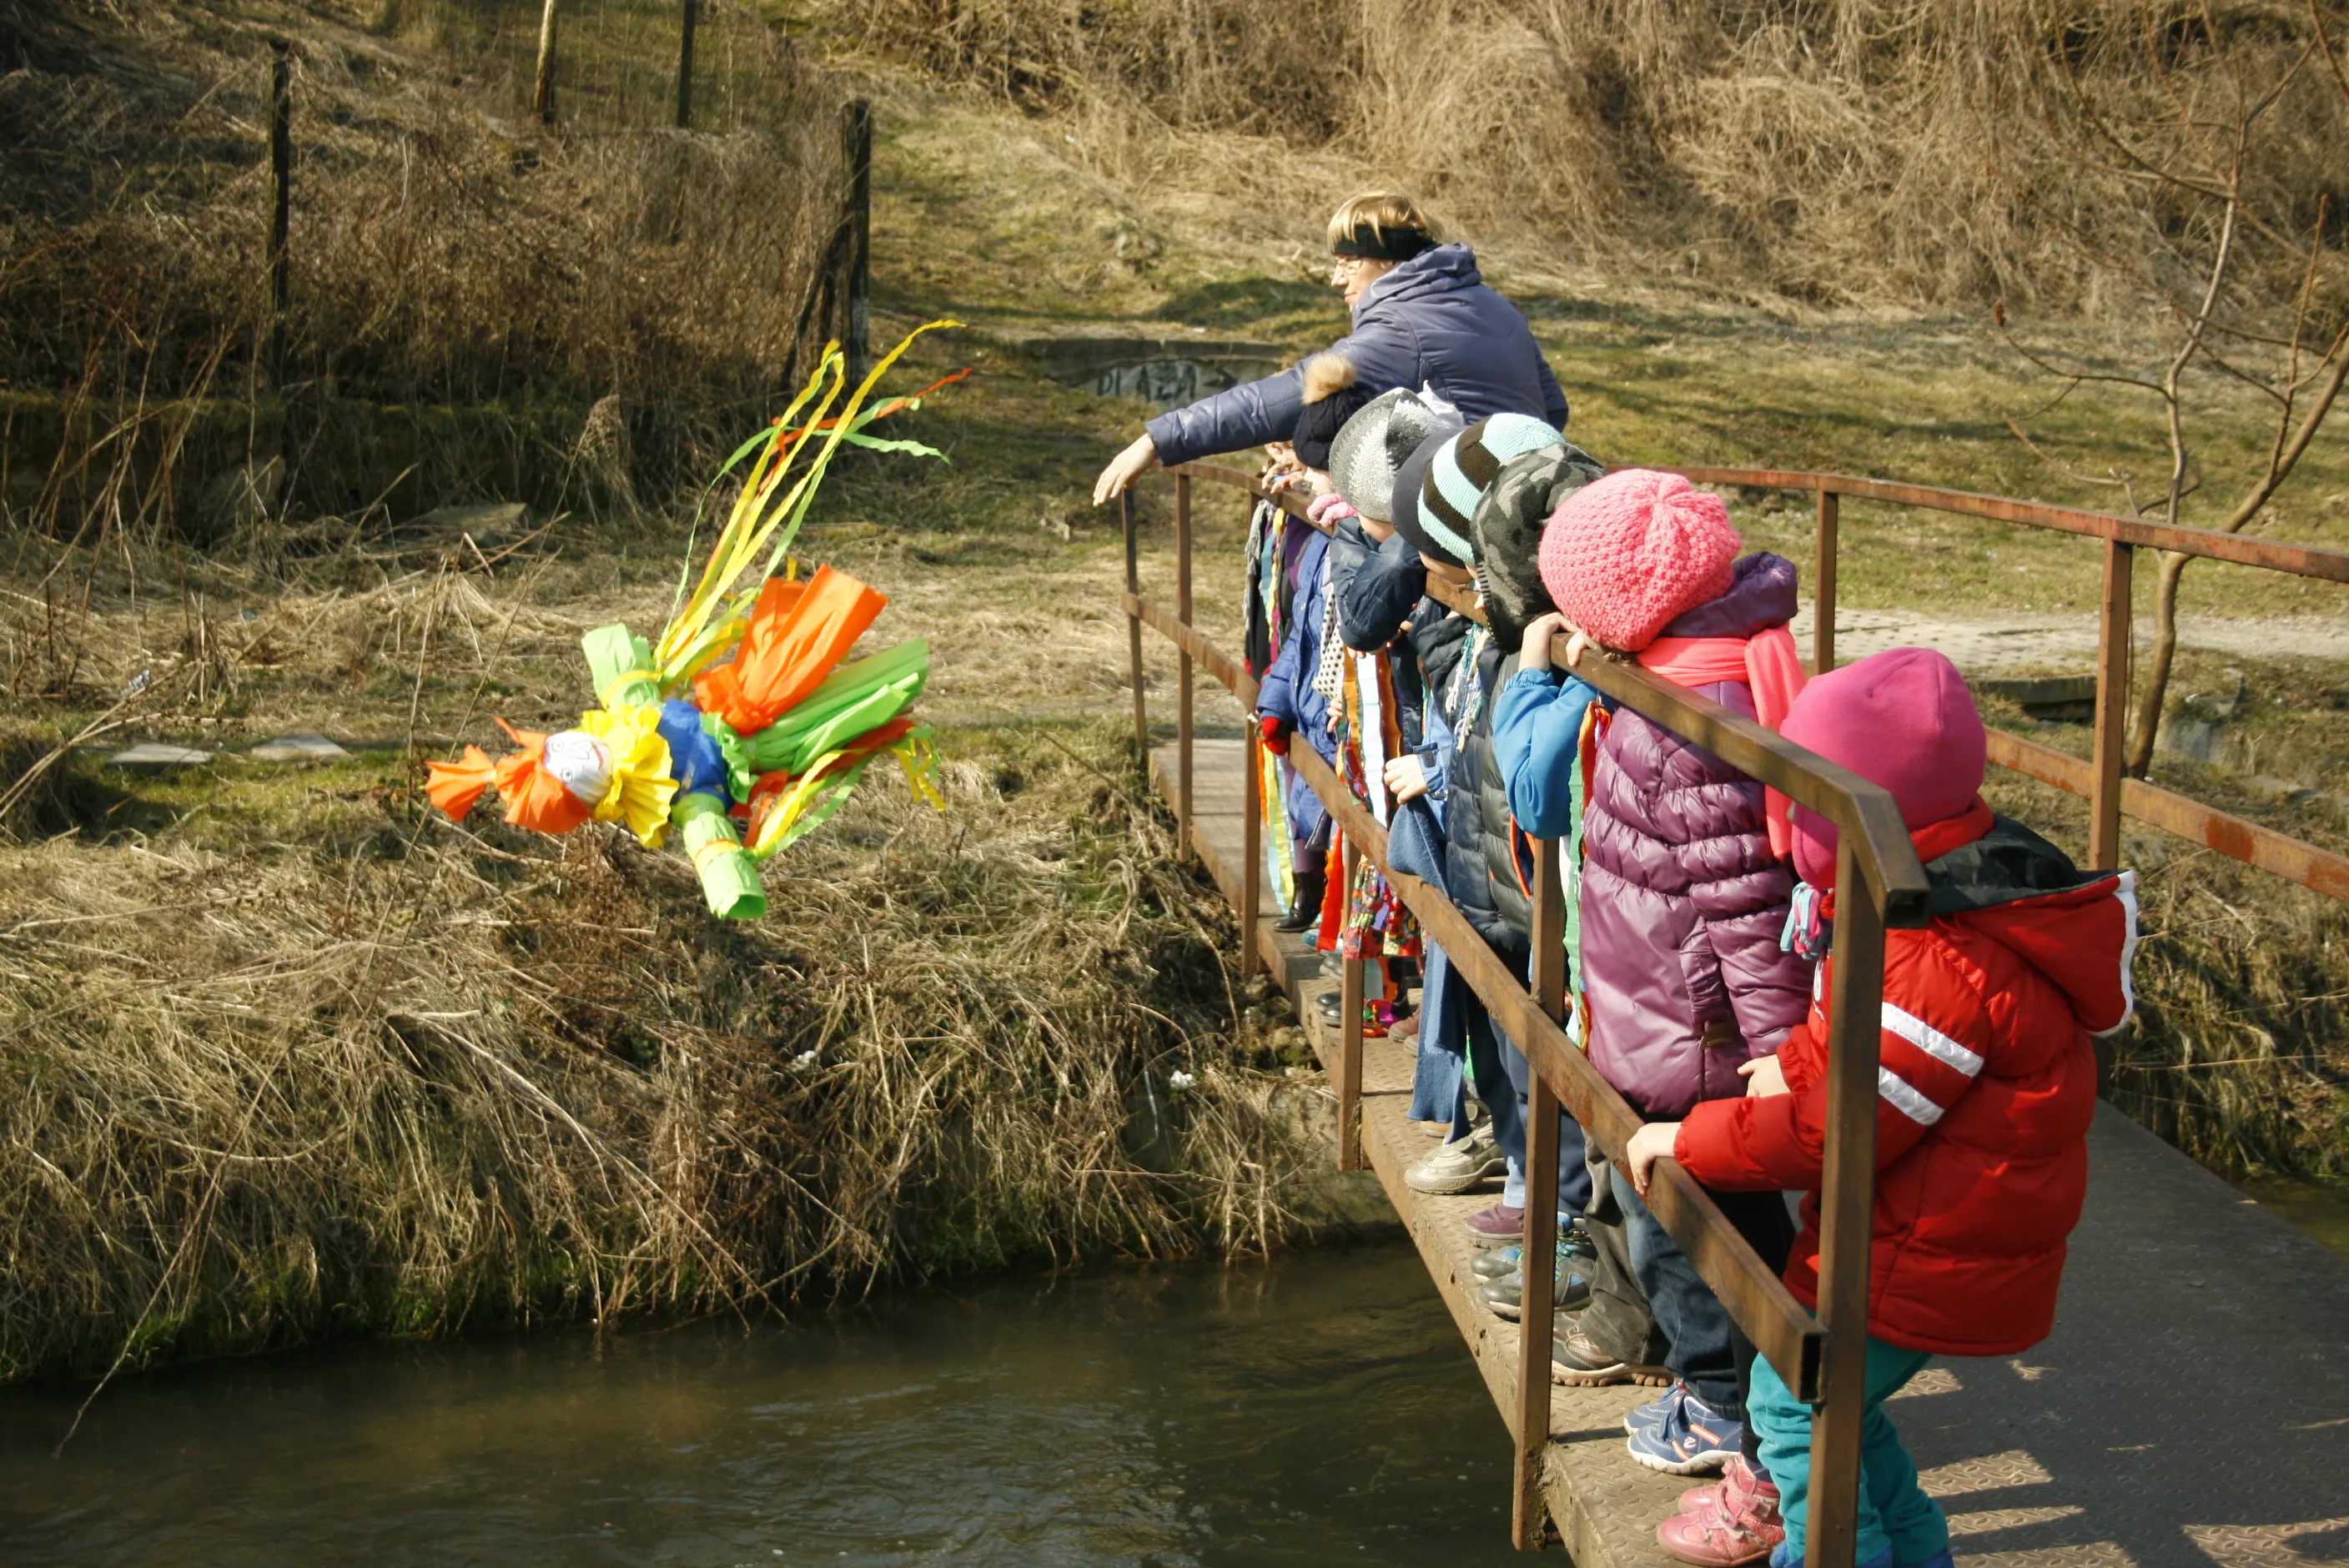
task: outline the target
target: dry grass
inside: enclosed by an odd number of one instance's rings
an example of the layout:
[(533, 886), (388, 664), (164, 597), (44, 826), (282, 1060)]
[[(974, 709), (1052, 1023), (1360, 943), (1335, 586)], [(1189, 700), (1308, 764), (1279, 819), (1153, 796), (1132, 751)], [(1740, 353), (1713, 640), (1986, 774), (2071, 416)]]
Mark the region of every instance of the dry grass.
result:
[[(595, 831), (555, 841), (425, 818), (404, 786), (321, 787), (303, 841), (218, 852), (186, 830), (102, 847), (67, 836), (0, 852), (0, 1199), (12, 1287), (0, 1301), (0, 1378), (287, 1343), (340, 1330), (436, 1332), (550, 1318), (750, 1310), (936, 1270), (1274, 1245), (1291, 1223), (1278, 1192), (1301, 1163), (1315, 1089), (1260, 1068), (1222, 957), (1231, 936), (1216, 898), (1170, 863), (1166, 826), (1122, 779), (1114, 742), (1086, 729), (958, 746), (943, 818), (877, 779), (825, 837), (770, 872), (772, 913), (757, 926), (718, 929), (700, 917), (688, 866)], [(67, 773), (30, 810), (51, 828), (103, 810), (104, 781)]]
[[(1413, 185), (1489, 235), (1525, 231), (1583, 259), (1656, 267), (1806, 300), (1984, 301), (1992, 294), (2097, 305), (2113, 284), (2085, 256), (2149, 221), (2120, 161), (2069, 124), (2075, 67), (2097, 101), (2123, 118), (2158, 111), (2222, 53), (2282, 63), (2307, 40), (2310, 13), (2299, 5), (2151, 6), (2131, 0), (1996, 0), (1985, 5), (1843, 0), (1806, 6), (1682, 0), (1298, 4), (1150, 0), (1103, 9), (1027, 0), (940, 7), (920, 0), (823, 7), (832, 26), (874, 51), (1065, 119), (1095, 169), (1131, 192), (1190, 182), (1300, 212), (1300, 232), (1372, 173)], [(2339, 211), (2349, 189), (2336, 150), (2349, 129), (2330, 83), (2310, 70), (2262, 128), (2257, 156), (2275, 172), (2262, 201), (2303, 221), (2327, 193)], [(2320, 0), (2340, 36), (2349, 33), (2337, 0)]]
[[(0, 378), (31, 399), (15, 420), (4, 498), (15, 521), (67, 531), (92, 520), (147, 535), (235, 522), (180, 514), (233, 506), (231, 473), (253, 469), (251, 512), (281, 511), (289, 464), (301, 511), (357, 510), (398, 484), (404, 511), (496, 493), (495, 431), (510, 449), (567, 440), (591, 403), (615, 397), (639, 482), (660, 498), (697, 479), (789, 364), (807, 282), (833, 229), (840, 181), (835, 91), (773, 32), (729, 9), (712, 18), (705, 49), (724, 69), (696, 133), (666, 129), (666, 117), (542, 129), (512, 98), (488, 44), (421, 19), (353, 5), (234, 10), (186, 1), (130, 10), (91, 3), (0, 11), (0, 42), (30, 62), (1, 78)], [(267, 271), (269, 38), (291, 38), (295, 109), (287, 407), (269, 384)], [(366, 415), (385, 406), (474, 410), (471, 472), (439, 471), (428, 438), (351, 503), (343, 491), (385, 421), (412, 426), (419, 416)], [(597, 46), (637, 47), (635, 31), (580, 25), (570, 38), (575, 73), (598, 69)], [(508, 470), (563, 466), (560, 449), (508, 459)], [(530, 408), (560, 408), (552, 437)]]

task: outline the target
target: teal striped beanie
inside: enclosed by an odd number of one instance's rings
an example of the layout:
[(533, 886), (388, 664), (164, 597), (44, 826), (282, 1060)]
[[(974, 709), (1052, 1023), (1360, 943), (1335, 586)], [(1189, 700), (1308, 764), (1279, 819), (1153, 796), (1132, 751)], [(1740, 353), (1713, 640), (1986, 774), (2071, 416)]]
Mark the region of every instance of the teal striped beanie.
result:
[(1427, 533), (1462, 562), (1474, 562), (1477, 558), (1472, 522), (1480, 502), (1505, 463), (1526, 454), (1566, 443), (1559, 431), (1537, 418), (1504, 411), (1471, 425), (1438, 449), (1423, 486), (1418, 519)]

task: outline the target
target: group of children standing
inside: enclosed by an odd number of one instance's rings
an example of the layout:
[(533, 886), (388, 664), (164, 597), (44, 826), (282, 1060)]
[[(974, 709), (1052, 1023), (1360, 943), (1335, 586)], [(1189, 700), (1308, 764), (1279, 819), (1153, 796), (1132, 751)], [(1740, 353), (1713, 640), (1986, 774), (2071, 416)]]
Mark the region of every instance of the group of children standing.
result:
[[(1658, 1539), (1691, 1564), (1802, 1562), (1811, 1414), (1754, 1349), (1643, 1199), (1657, 1159), (1676, 1158), (1801, 1300), (1815, 1304), (1837, 855), (1835, 830), (1666, 727), (1601, 697), (1574, 674), (1586, 659), (1624, 659), (1777, 731), (1890, 791), (1933, 882), (1930, 924), (1887, 934), (1859, 1563), (1880, 1568), (1947, 1563), (1949, 1532), (1880, 1407), (1936, 1354), (2013, 1355), (2050, 1331), (2066, 1240), (2082, 1206), (2095, 1070), (2091, 1038), (2127, 1021), (2136, 913), (2129, 873), (2080, 872), (2052, 844), (1982, 803), (1986, 734), (1967, 687), (1943, 655), (1906, 647), (1807, 679), (1791, 637), (1797, 570), (1769, 552), (1744, 552), (1723, 501), (1670, 473), (1606, 468), (1567, 440), (1554, 380), (1524, 370), (1530, 334), (1492, 333), (1483, 369), (1455, 342), (1449, 361), (1365, 371), (1346, 340), (1290, 375), (1274, 471), (1314, 494), (1307, 520), (1263, 506), (1249, 536), (1249, 643), (1277, 832), (1267, 837), (1292, 929), (1379, 965), (1383, 982), (1361, 1028), (1417, 1038), (1413, 1115), (1443, 1140), (1406, 1178), (1423, 1191), (1469, 1191), (1499, 1176), (1500, 1199), (1468, 1220), (1489, 1307), (1517, 1315), (1526, 1205), (1555, 1202), (1553, 1375), (1562, 1384), (1645, 1383), (1663, 1391), (1624, 1420), (1630, 1457), (1657, 1470), (1722, 1478), (1690, 1491)], [(1390, 863), (1440, 888), (1521, 980), (1532, 969), (1533, 841), (1560, 841), (1571, 1024), (1598, 1070), (1646, 1119), (1618, 1165), (1561, 1116), (1557, 1191), (1525, 1191), (1526, 1061), (1438, 944), (1425, 941), (1368, 858), (1350, 875), (1328, 812), (1286, 758), (1301, 738), (1386, 825)], [(1379, 308), (1389, 276), (1437, 252), (1431, 224), (1401, 197), (1350, 201), (1332, 223), (1333, 246), (1386, 268), (1366, 289), (1348, 288), (1360, 336)], [(1481, 621), (1425, 593), (1429, 577), (1476, 588)], [(1442, 342), (1432, 316), (1409, 324), (1415, 342)]]

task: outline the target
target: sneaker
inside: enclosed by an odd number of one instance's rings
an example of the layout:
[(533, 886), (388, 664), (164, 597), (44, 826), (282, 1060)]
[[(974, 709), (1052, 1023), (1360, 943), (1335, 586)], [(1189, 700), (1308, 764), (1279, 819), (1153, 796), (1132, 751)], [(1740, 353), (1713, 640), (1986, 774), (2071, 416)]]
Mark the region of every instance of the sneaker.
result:
[(1627, 1434), (1660, 1427), (1668, 1421), (1672, 1411), (1689, 1393), (1685, 1382), (1676, 1381), (1663, 1395), (1628, 1412), (1623, 1418), (1623, 1429)]
[(1637, 1462), (1663, 1473), (1691, 1475), (1715, 1470), (1740, 1453), (1744, 1435), (1743, 1423), (1717, 1414), (1692, 1394), (1685, 1394), (1660, 1426), (1633, 1430), (1627, 1439), (1627, 1449)]
[(1681, 1513), (1697, 1513), (1720, 1506), (1728, 1508), (1733, 1513), (1746, 1507), (1765, 1490), (1771, 1522), (1777, 1523), (1778, 1489), (1762, 1473), (1741, 1456), (1724, 1463), (1722, 1480), (1686, 1489), (1680, 1497)]
[(1670, 1372), (1662, 1367), (1625, 1361), (1600, 1349), (1583, 1334), (1577, 1319), (1558, 1315), (1552, 1343), (1552, 1378), (1554, 1383), (1572, 1387), (1597, 1387), (1629, 1383), (1661, 1387), (1672, 1381)]
[(1522, 1245), (1511, 1245), (1481, 1253), (1472, 1260), (1470, 1266), (1473, 1274), (1482, 1280), (1493, 1280), (1517, 1274), (1522, 1254)]
[(1397, 1018), (1388, 1029), (1388, 1038), (1397, 1043), (1415, 1045), (1419, 1031), (1420, 1021), (1418, 1013), (1414, 1012), (1407, 1016)]
[[(1479, 1296), (1485, 1306), (1505, 1320), (1514, 1322), (1521, 1320), (1523, 1276), (1521, 1269), (1506, 1276), (1486, 1282), (1480, 1289)], [(1554, 1277), (1554, 1310), (1558, 1313), (1577, 1312), (1588, 1305), (1589, 1283), (1579, 1275), (1568, 1274)]]
[[(1471, 1216), (1464, 1225), (1472, 1245), (1489, 1248), (1522, 1243), (1525, 1210), (1497, 1203)], [(1496, 1149), (1495, 1156), (1502, 1171), (1506, 1171), (1506, 1160), (1499, 1156)]]
[(1778, 1488), (1759, 1477), (1741, 1458), (1733, 1458), (1725, 1468), (1724, 1478), (1713, 1506), (1682, 1513), (1658, 1526), (1658, 1541), (1667, 1554), (1681, 1562), (1704, 1568), (1733, 1568), (1765, 1558), (1784, 1542), (1786, 1534), (1779, 1513)]
[(1488, 1128), (1473, 1130), (1466, 1137), (1445, 1144), (1408, 1168), (1403, 1175), (1406, 1185), (1415, 1191), (1435, 1194), (1467, 1192), (1492, 1178), (1506, 1174), (1506, 1161)]

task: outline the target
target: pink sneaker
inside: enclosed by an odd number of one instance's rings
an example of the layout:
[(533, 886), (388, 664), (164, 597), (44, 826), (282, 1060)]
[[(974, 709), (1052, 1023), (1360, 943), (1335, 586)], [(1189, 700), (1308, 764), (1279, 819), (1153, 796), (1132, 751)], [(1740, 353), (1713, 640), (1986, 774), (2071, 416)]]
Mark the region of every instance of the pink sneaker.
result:
[(1761, 1480), (1740, 1457), (1725, 1467), (1723, 1481), (1715, 1489), (1692, 1489), (1691, 1496), (1709, 1491), (1714, 1494), (1709, 1502), (1664, 1522), (1658, 1529), (1659, 1543), (1669, 1556), (1699, 1568), (1731, 1568), (1765, 1559), (1785, 1538), (1776, 1486)]
[(1520, 1243), (1523, 1239), (1525, 1210), (1497, 1203), (1472, 1215), (1464, 1223), (1468, 1238), (1475, 1246), (1489, 1248)]
[(1722, 1480), (1690, 1488), (1680, 1498), (1680, 1512), (1686, 1514), (1704, 1511), (1715, 1506), (1717, 1500), (1726, 1498), (1733, 1512), (1744, 1507), (1755, 1496), (1757, 1488), (1767, 1487), (1775, 1523), (1777, 1493), (1774, 1485), (1761, 1480), (1758, 1472), (1740, 1455), (1724, 1463)]

